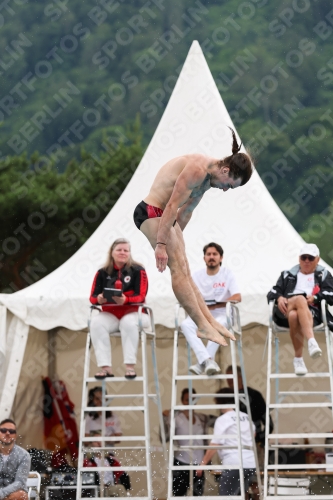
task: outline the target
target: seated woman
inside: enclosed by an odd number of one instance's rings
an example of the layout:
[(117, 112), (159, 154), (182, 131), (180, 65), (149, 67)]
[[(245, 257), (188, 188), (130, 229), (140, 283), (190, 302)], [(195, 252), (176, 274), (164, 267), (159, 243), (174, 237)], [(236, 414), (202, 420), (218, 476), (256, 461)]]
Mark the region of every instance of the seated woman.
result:
[[(119, 238), (112, 243), (105, 266), (96, 273), (92, 287), (90, 302), (95, 305), (102, 305), (102, 312), (92, 318), (90, 326), (90, 331), (98, 366), (101, 368), (95, 376), (98, 380), (114, 376), (112, 372), (110, 333), (120, 331), (121, 336), (124, 360), (126, 367), (125, 378), (130, 379), (136, 378), (135, 368), (139, 337), (138, 332), (138, 308), (134, 305), (143, 303), (147, 294), (148, 284), (147, 276), (143, 267), (132, 259), (130, 244), (125, 238)], [(143, 326), (149, 326), (149, 316), (143, 313)], [(111, 297), (105, 298), (105, 289), (109, 289)]]
[[(90, 436), (99, 436), (103, 434), (106, 436), (122, 436), (122, 433), (120, 421), (117, 415), (113, 412), (111, 410), (106, 412), (105, 419), (105, 433), (102, 432), (102, 411), (93, 411), (93, 407), (102, 407), (102, 388), (97, 386), (89, 390), (88, 398), (88, 402), (87, 406), (92, 407), (92, 411), (87, 414), (85, 418), (85, 435), (89, 437)], [(109, 446), (113, 446), (114, 442), (111, 441), (106, 444)]]

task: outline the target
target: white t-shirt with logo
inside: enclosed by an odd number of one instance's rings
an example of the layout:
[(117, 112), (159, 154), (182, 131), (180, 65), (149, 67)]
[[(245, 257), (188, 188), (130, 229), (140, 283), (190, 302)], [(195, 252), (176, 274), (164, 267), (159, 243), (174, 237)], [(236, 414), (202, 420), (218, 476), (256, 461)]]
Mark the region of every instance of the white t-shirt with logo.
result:
[[(106, 418), (105, 423), (105, 436), (111, 436), (115, 434), (119, 434), (122, 433), (120, 421), (117, 415), (114, 412), (111, 417)], [(90, 434), (96, 432), (101, 432), (102, 428), (102, 416), (100, 415), (95, 420), (87, 413), (85, 423), (85, 433), (89, 435)]]
[[(193, 280), (197, 286), (203, 297), (208, 305), (217, 302), (224, 302), (233, 295), (240, 292), (240, 289), (233, 273), (231, 270), (222, 266), (221, 267), (218, 273), (214, 275), (208, 275), (206, 268), (195, 272), (192, 276)], [(221, 307), (213, 310), (216, 314), (225, 311), (225, 308)]]
[[(190, 435), (189, 429), (190, 425), (189, 421), (183, 412), (179, 412), (175, 418), (175, 435)], [(181, 462), (185, 464), (190, 464), (191, 462), (190, 454), (188, 448), (183, 450), (174, 452), (174, 457)], [(195, 423), (192, 424), (192, 431), (191, 435), (200, 435), (204, 434), (204, 430), (203, 425), (198, 416), (195, 416)], [(204, 449), (196, 449), (192, 451), (192, 464), (200, 464), (203, 458), (204, 454)], [(182, 440), (177, 440), (176, 442), (178, 446), (184, 446), (189, 445), (190, 441), (186, 439)], [(201, 446), (205, 443), (202, 439), (192, 439), (192, 445)]]
[[(238, 439), (235, 437), (225, 437), (221, 438), (213, 438), (210, 444), (218, 444), (235, 447), (231, 449), (219, 449), (218, 452), (220, 458), (223, 465), (236, 465), (240, 466), (239, 462), (238, 447)], [(235, 410), (231, 410), (218, 417), (214, 426), (214, 435), (220, 435), (225, 434), (236, 435), (238, 434), (237, 415)], [(253, 431), (255, 433), (255, 426), (249, 419), (248, 414), (239, 411), (240, 419), (240, 425), (242, 445), (245, 446), (252, 446), (251, 429), (250, 425), (252, 425)], [(253, 450), (243, 449), (242, 452), (243, 468), (255, 468), (255, 459)]]
[(307, 274), (303, 274), (300, 270), (297, 274), (297, 280), (295, 289), (293, 293), (306, 293), (306, 295), (312, 295), (313, 290), (315, 285), (315, 282), (314, 273)]

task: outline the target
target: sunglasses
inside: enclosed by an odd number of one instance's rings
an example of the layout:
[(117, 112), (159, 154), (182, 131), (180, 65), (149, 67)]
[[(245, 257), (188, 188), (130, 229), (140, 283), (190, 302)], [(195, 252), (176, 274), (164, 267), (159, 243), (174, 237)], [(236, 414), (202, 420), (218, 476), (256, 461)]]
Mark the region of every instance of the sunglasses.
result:
[(302, 261), (310, 260), (308, 261), (312, 262), (314, 261), (316, 257), (310, 255), (304, 254), (306, 255), (301, 255), (300, 258)]
[(0, 433), (4, 434), (8, 433), (12, 435), (15, 434), (16, 434), (16, 430), (12, 429), (4, 428), (0, 428)]

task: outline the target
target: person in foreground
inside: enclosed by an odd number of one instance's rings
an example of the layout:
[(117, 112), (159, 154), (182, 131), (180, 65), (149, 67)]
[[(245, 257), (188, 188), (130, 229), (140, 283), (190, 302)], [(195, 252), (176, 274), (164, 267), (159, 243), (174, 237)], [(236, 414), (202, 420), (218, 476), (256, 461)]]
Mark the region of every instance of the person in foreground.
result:
[[(223, 250), (220, 244), (212, 242), (204, 246), (203, 251), (206, 268), (199, 270), (192, 275), (193, 280), (203, 297), (208, 308), (215, 319), (221, 324), (226, 326), (227, 322), (226, 313), (226, 301), (241, 302), (241, 297), (240, 290), (234, 275), (231, 270), (222, 265), (223, 257)], [(189, 368), (190, 372), (199, 375), (204, 373), (209, 376), (217, 374), (221, 371), (217, 363), (214, 361), (215, 355), (219, 347), (218, 343), (208, 341), (207, 346), (204, 345), (201, 339), (196, 336), (197, 327), (189, 316), (181, 323), (181, 329), (187, 341), (193, 350), (197, 359), (197, 363)]]
[[(207, 450), (202, 460), (201, 465), (207, 465), (217, 451), (222, 464), (226, 466), (230, 465), (240, 467), (238, 447), (238, 439), (235, 437), (214, 437), (209, 445), (216, 446), (225, 446), (228, 448), (212, 449)], [(214, 436), (229, 434), (234, 436), (238, 434), (237, 419), (237, 413), (233, 408), (225, 408), (221, 409), (221, 416), (217, 418), (214, 428)], [(239, 469), (226, 469), (222, 470), (219, 483), (219, 496), (235, 496), (240, 494), (240, 476)], [(255, 479), (255, 459), (253, 450), (242, 448), (242, 461), (244, 477), (244, 488), (246, 492), (250, 485)], [(255, 426), (250, 420), (247, 414), (240, 411), (239, 413), (240, 423), (241, 441), (243, 447), (252, 447), (252, 440), (251, 433), (255, 431)], [(232, 389), (228, 388), (224, 388), (219, 391), (219, 394), (230, 394), (230, 397), (216, 397), (216, 404), (235, 405)], [(203, 474), (202, 470), (198, 469), (195, 474), (199, 477)]]
[[(247, 386), (247, 391), (248, 391), (251, 416), (256, 429), (256, 434), (255, 439), (257, 446), (258, 459), (263, 463), (264, 457), (265, 436), (266, 416), (266, 403), (261, 393), (252, 387)], [(244, 394), (244, 388), (241, 367), (237, 366), (238, 393)], [(247, 406), (239, 399), (239, 408), (242, 412), (247, 413)], [(227, 379), (227, 383), (232, 392), (234, 392), (234, 382), (232, 378)], [(269, 433), (271, 434), (274, 429), (273, 421), (270, 415), (269, 420)], [(228, 365), (225, 373), (229, 375), (233, 374), (232, 365)]]
[[(333, 305), (333, 278), (330, 272), (319, 264), (319, 248), (314, 244), (304, 244), (301, 249), (299, 255), (299, 264), (288, 270), (282, 272), (276, 284), (267, 295), (268, 302), (275, 300), (273, 319), (277, 325), (290, 329), (290, 334), (295, 352), (295, 356), (293, 361), (295, 374), (301, 376), (308, 372), (302, 356), (304, 339), (308, 340), (308, 350), (310, 357), (317, 358), (323, 354), (314, 336), (313, 327), (322, 323), (322, 318), (320, 304), (324, 298), (329, 305)], [(333, 328), (332, 315), (327, 311), (328, 322), (331, 330)]]
[(9, 500), (28, 500), (27, 483), (30, 467), (30, 456), (28, 452), (15, 444), (17, 435), (16, 430), (16, 425), (14, 421), (10, 419), (5, 419), (0, 422), (0, 499)]
[[(266, 403), (261, 393), (252, 387), (247, 386), (247, 391), (249, 396), (249, 400), (252, 420), (256, 429), (256, 443), (263, 448), (265, 444), (266, 409)], [(244, 394), (244, 387), (241, 367), (237, 365), (237, 373), (238, 391), (240, 394)], [(233, 393), (234, 391), (234, 382), (232, 378), (228, 378), (227, 383)], [(240, 400), (239, 403), (239, 408), (242, 412), (247, 413), (246, 405)], [(269, 433), (272, 434), (274, 427), (273, 421), (270, 415), (269, 420)], [(229, 365), (225, 371), (226, 375), (232, 375), (232, 365)]]
[[(94, 347), (97, 363), (100, 370), (95, 374), (95, 379), (103, 379), (107, 377), (113, 377), (111, 357), (110, 333), (120, 331), (124, 358), (124, 363), (126, 367), (125, 378), (132, 379), (136, 377), (135, 366), (139, 339), (138, 324), (138, 308), (136, 304), (144, 303), (148, 288), (148, 281), (146, 273), (143, 267), (132, 259), (129, 241), (123, 238), (119, 238), (111, 244), (106, 265), (96, 273), (92, 287), (90, 299), (91, 304), (102, 305), (102, 312), (92, 318), (90, 326), (91, 339)], [(143, 327), (149, 326), (149, 319), (147, 314), (142, 314)], [(105, 294), (111, 294), (106, 299)]]
[(155, 251), (156, 264), (159, 271), (163, 272), (168, 264), (171, 273), (172, 287), (177, 299), (198, 327), (197, 337), (211, 340), (221, 345), (228, 345), (222, 335), (235, 340), (232, 334), (212, 316), (191, 277), (188, 262), (186, 257), (184, 241), (182, 232), (191, 218), (193, 210), (198, 204), (206, 191), (212, 188), (218, 188), (225, 192), (229, 189), (234, 189), (247, 183), (251, 177), (253, 169), (249, 155), (239, 152), (241, 146), (237, 142), (235, 134), (232, 129), (232, 155), (223, 159), (219, 159), (199, 154), (191, 154), (177, 157), (169, 161), (159, 170), (148, 195), (136, 208), (134, 212), (134, 222), (147, 238)]

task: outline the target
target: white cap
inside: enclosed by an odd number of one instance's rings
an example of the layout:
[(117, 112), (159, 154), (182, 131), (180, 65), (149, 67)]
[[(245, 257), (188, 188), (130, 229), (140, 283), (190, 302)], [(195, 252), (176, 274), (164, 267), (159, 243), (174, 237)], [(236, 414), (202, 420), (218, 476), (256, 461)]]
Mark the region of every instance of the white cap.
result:
[(314, 257), (316, 257), (320, 255), (319, 248), (314, 244), (306, 243), (308, 244), (304, 244), (300, 250), (299, 256), (300, 255), (310, 255)]

